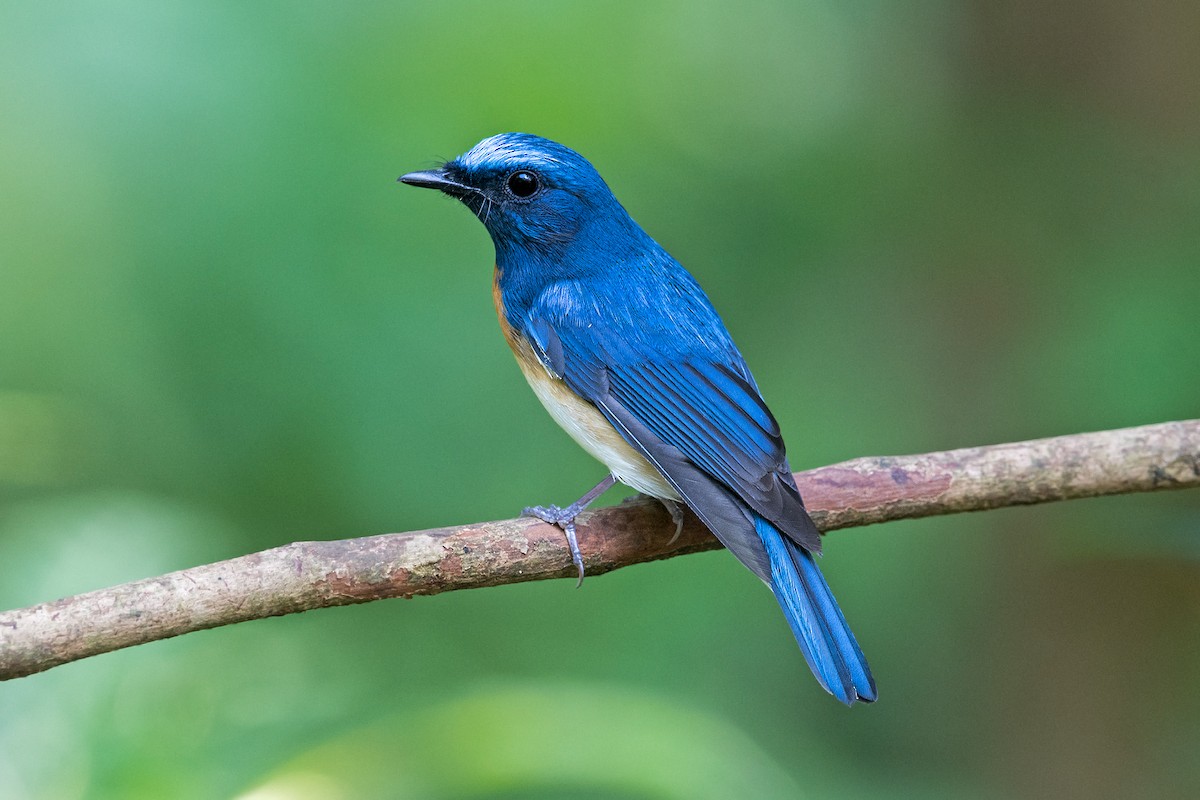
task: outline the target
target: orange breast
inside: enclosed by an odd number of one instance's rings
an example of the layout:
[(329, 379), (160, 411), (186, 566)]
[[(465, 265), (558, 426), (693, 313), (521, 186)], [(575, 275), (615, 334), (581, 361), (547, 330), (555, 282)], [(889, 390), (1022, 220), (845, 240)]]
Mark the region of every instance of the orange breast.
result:
[(507, 319), (502, 293), (499, 284), (503, 272), (497, 265), (494, 269), (494, 274), (492, 292), (494, 304), (502, 332), (511, 349), (517, 354), (518, 348), (517, 341), (518, 337)]

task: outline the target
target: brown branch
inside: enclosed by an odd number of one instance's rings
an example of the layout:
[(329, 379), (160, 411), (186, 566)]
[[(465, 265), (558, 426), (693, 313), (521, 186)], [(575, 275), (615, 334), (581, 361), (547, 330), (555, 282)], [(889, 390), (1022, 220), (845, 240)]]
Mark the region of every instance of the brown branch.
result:
[[(527, 518), (338, 541), (303, 542), (0, 614), (0, 680), (21, 677), (93, 655), (203, 629), (317, 608), (575, 575), (560, 530)], [(1200, 486), (1200, 420), (1196, 420), (911, 456), (864, 458), (798, 473), (795, 477), (818, 525), (825, 531), (891, 520), (1085, 497)], [(581, 516), (579, 539), (589, 575), (595, 576), (626, 565), (721, 547), (690, 514), (681, 537), (669, 544), (672, 525), (666, 512), (654, 501), (638, 497), (618, 506)]]

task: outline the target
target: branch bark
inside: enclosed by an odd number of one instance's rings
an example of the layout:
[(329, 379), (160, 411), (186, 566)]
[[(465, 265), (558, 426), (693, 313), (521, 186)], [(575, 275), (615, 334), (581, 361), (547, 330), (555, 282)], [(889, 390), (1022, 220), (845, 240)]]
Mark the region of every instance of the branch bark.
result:
[[(336, 541), (302, 542), (0, 614), (0, 680), (22, 677), (82, 658), (198, 630), (311, 609), (575, 575), (562, 533), (556, 528), (529, 518)], [(1200, 419), (911, 456), (863, 458), (802, 472), (795, 477), (818, 526), (824, 531), (901, 519), (1077, 498), (1200, 486)], [(631, 564), (720, 548), (717, 541), (690, 513), (680, 538), (670, 544), (673, 522), (658, 502), (636, 497), (619, 506), (589, 512), (579, 519), (579, 540), (589, 575), (594, 576)]]

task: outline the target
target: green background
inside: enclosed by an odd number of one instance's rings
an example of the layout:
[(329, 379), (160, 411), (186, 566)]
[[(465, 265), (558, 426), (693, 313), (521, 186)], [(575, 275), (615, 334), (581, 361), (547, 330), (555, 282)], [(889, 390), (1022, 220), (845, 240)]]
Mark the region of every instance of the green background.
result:
[[(484, 229), (457, 203), (394, 183), (499, 131), (522, 130), (558, 139), (589, 156), (633, 215), (700, 279), (740, 344), (786, 433), (796, 469), (867, 455), (921, 452), (1200, 416), (1200, 6), (1190, 2), (1040, 4), (1003, 0), (966, 3), (495, 3), (127, 2), (0, 5), (0, 607), (12, 608), (299, 540), (356, 536), (510, 517), (526, 504), (570, 501), (603, 474), (543, 413), (498, 336), (490, 296), (492, 249)], [(574, 586), (565, 580), (328, 610), (220, 629), (98, 657), (0, 686), (0, 798), (185, 798), (1196, 797), (1200, 792), (1200, 492), (1105, 499), (877, 526), (832, 534), (823, 565), (878, 677), (879, 704), (845, 710), (816, 687), (769, 593), (725, 552), (639, 566)]]

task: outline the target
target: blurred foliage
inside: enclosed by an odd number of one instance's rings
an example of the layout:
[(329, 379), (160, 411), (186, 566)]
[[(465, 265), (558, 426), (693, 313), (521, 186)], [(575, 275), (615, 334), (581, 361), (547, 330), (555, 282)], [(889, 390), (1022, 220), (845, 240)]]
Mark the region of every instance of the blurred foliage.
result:
[[(675, 707), (653, 694), (634, 694), (615, 686), (573, 687), (544, 684), (490, 687), (458, 698), (412, 718), (387, 720), (325, 743), (291, 762), (243, 799), (377, 797), (426, 798), (509, 795), (513, 797), (609, 796), (723, 800), (730, 797), (795, 798), (799, 786), (736, 728), (698, 713)], [(464, 743), (469, 743), (469, 757), (464, 758)], [(643, 720), (637, 727), (627, 724), (633, 719)]]
[[(696, 274), (726, 318), (788, 435), (797, 469), (866, 454), (915, 452), (1200, 416), (1200, 50), (1194, 46), (1200, 6), (1179, 0), (1132, 3), (701, 3), (157, 3), (129, 2), (0, 5), (0, 603), (11, 608), (296, 540), (345, 537), (507, 517), (528, 503), (570, 501), (602, 474), (542, 413), (496, 332), (490, 296), (491, 242), (462, 207), (393, 182), (496, 132), (519, 129), (560, 139), (591, 158), (635, 217)], [(723, 552), (657, 563), (590, 580), (576, 593), (566, 581), (343, 608), (241, 625), (115, 653), (0, 686), (0, 798), (409, 796), (470, 797), (680, 797), (757, 778), (745, 796), (896, 797), (1193, 797), (1200, 794), (1200, 545), (1200, 498), (1183, 494), (1117, 498), (889, 525), (831, 536), (824, 566), (877, 674), (881, 703), (847, 712), (817, 689), (767, 591)]]

